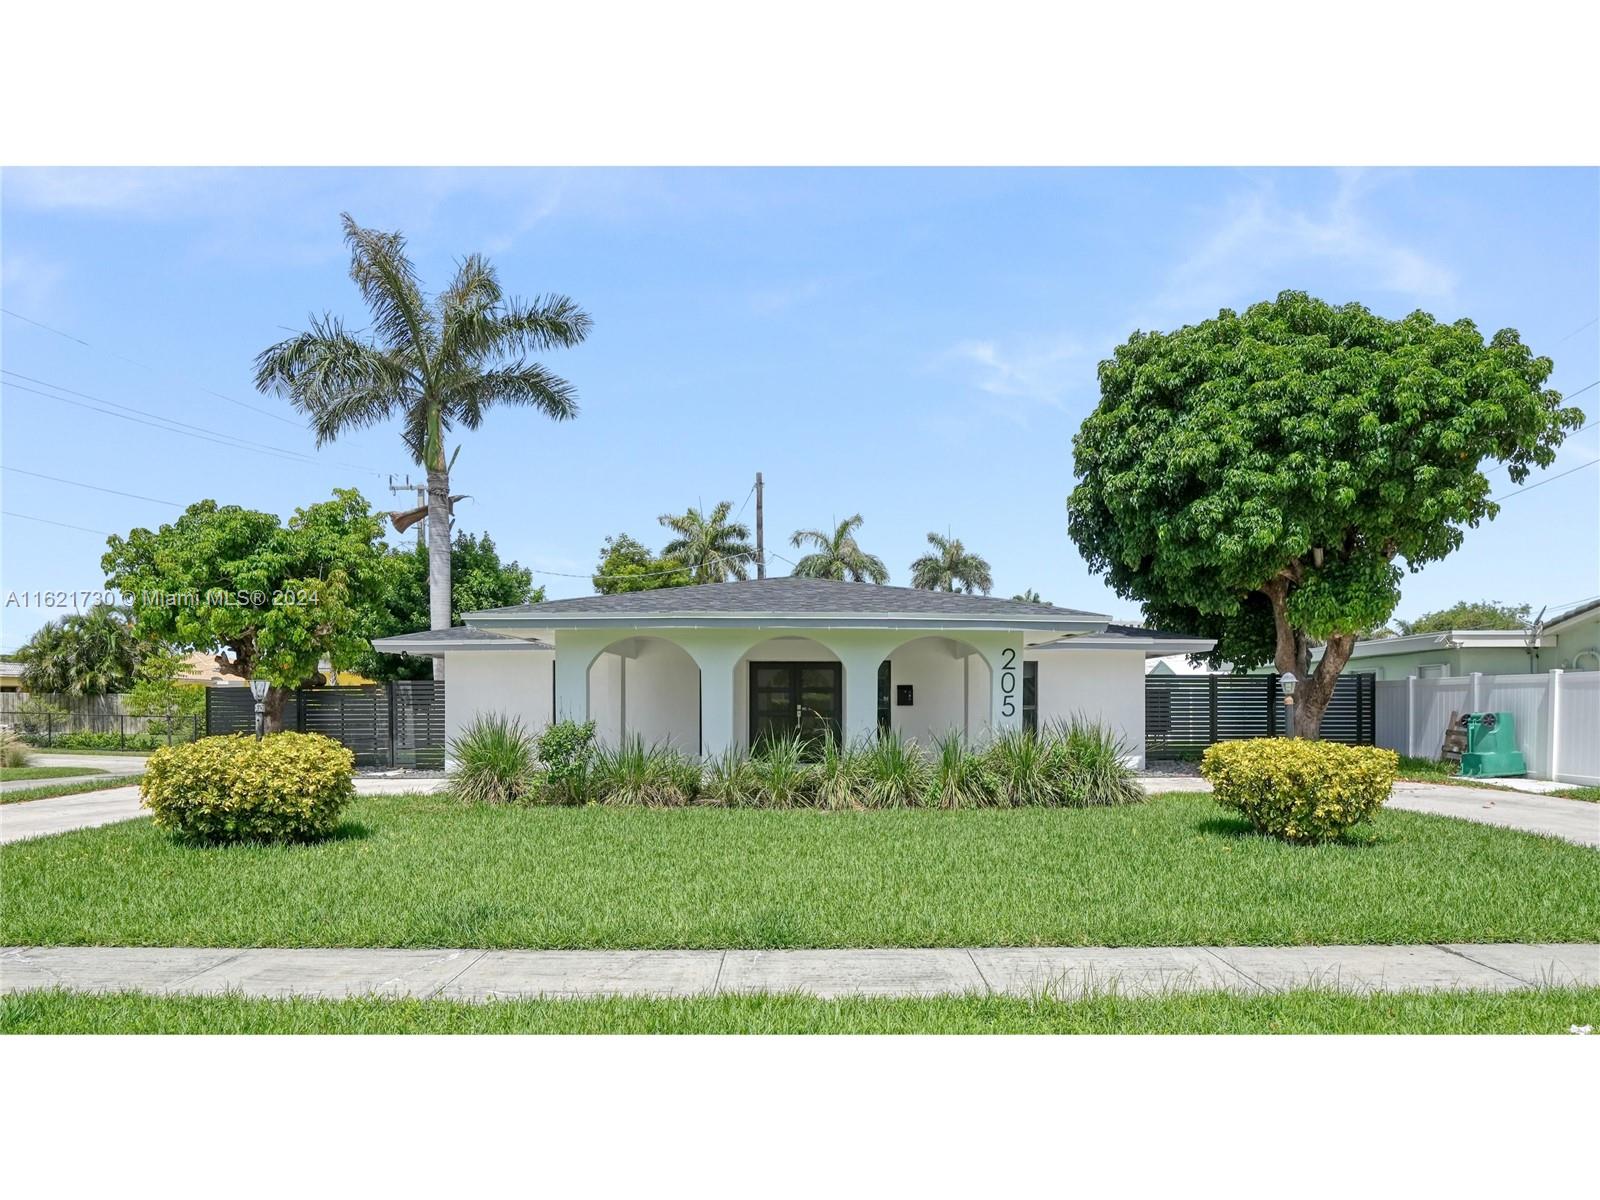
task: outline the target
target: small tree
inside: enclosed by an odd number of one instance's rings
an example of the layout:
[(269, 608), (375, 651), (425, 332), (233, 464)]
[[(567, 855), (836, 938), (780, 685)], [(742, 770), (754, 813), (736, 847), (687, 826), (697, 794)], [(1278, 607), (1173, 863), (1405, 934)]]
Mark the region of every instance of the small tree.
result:
[[(1582, 425), (1583, 413), (1543, 386), (1553, 367), (1507, 329), (1486, 343), (1469, 320), (1445, 325), (1423, 312), (1388, 321), (1355, 304), (1334, 307), (1295, 291), (1170, 333), (1136, 333), (1099, 367), (1101, 401), (1074, 438), (1076, 486), (1068, 503), (1069, 531), (1092, 568), (1104, 572), (1118, 595), (1140, 601), (1152, 623), (1218, 639), (1210, 661), (1246, 668), (1268, 662), (1303, 679), (1295, 707), (1295, 733), (1313, 737), (1360, 631), (1382, 628), (1398, 602), (1401, 559), (1414, 571), (1460, 547), (1464, 530), (1496, 515), (1482, 461), (1505, 462), (1513, 484), (1552, 461), (1566, 431)], [(1313, 640), (1325, 646), (1314, 673), (1309, 664)]]
[(592, 580), (596, 592), (603, 595), (686, 586), (694, 582), (689, 571), (678, 559), (653, 555), (642, 543), (624, 532), (613, 537), (607, 537), (601, 549), (599, 562)]
[(205, 695), (203, 685), (179, 682), (179, 676), (187, 664), (187, 656), (166, 646), (155, 646), (148, 650), (139, 666), (137, 679), (127, 696), (127, 710), (134, 715), (161, 718), (161, 732), (172, 730), (178, 718), (199, 716), (205, 710)]
[(299, 510), (285, 525), (273, 514), (202, 501), (190, 506), (178, 520), (155, 531), (137, 528), (126, 537), (112, 536), (102, 562), (108, 585), (134, 598), (133, 615), (140, 635), (173, 647), (214, 652), (221, 672), (244, 680), (267, 679), (266, 728), (270, 732), (281, 730), (283, 705), (289, 691), (317, 681), (320, 660), (327, 658), (335, 669), (347, 669), (366, 649), (370, 617), (384, 580), (382, 526), (358, 491), (336, 489), (334, 499)]

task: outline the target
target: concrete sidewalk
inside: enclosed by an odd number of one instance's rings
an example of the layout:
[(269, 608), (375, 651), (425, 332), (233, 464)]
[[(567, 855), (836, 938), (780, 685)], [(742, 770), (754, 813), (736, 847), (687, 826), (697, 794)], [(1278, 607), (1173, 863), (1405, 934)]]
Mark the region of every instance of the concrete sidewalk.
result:
[[(59, 797), (0, 805), (0, 844), (147, 817), (149, 812), (141, 807), (138, 785), (125, 786)], [(442, 778), (395, 778), (358, 776), (355, 785), (358, 796), (440, 791), (446, 784)]]
[(997, 994), (1064, 998), (1113, 990), (1128, 996), (1203, 991), (1258, 993), (1313, 986), (1356, 992), (1462, 990), (1504, 991), (1555, 986), (1600, 986), (1600, 944), (1490, 944), (1397, 946), (626, 951), (523, 951), (363, 949), (240, 949), (70, 947), (0, 949), (0, 994), (48, 987), (90, 991), (134, 990), (161, 994), (328, 998), (365, 995), (470, 1001), (615, 996), (689, 997), (733, 993), (802, 993), (825, 998), (853, 995), (896, 997)]

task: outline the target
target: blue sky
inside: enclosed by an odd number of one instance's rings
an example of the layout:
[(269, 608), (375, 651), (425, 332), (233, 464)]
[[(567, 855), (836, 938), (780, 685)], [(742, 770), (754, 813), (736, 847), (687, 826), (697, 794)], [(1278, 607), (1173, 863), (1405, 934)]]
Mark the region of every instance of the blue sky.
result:
[[(1422, 307), (1443, 319), (1472, 318), (1486, 334), (1509, 324), (1557, 364), (1552, 385), (1574, 393), (1600, 376), (1600, 173), (1593, 170), (483, 170), (47, 170), (7, 170), (0, 179), (0, 280), (3, 317), (3, 509), (96, 531), (155, 525), (202, 496), (284, 513), (352, 484), (386, 508), (385, 475), (411, 469), (393, 428), (371, 429), (317, 453), (288, 406), (251, 389), (254, 354), (324, 308), (364, 324), (339, 237), (338, 212), (406, 233), (425, 280), (439, 284), (462, 252), (487, 251), (514, 293), (567, 292), (595, 317), (590, 341), (547, 362), (578, 386), (583, 415), (566, 425), (507, 409), (464, 438), (455, 474), (463, 528), (490, 531), (505, 554), (533, 568), (551, 596), (585, 594), (591, 570), (603, 537), (623, 530), (659, 546), (658, 513), (725, 499), (745, 506), (755, 470), (765, 472), (768, 547), (785, 555), (790, 531), (863, 512), (862, 540), (903, 584), (929, 530), (953, 533), (992, 562), (998, 595), (1033, 587), (1054, 602), (1130, 617), (1136, 611), (1090, 575), (1064, 531), (1073, 431), (1096, 401), (1095, 364), (1134, 328), (1170, 328), (1295, 287), (1394, 316)], [(1600, 594), (1600, 469), (1589, 467), (1513, 499), (1453, 557), (1405, 580), (1400, 616), (1478, 597), (1555, 606)], [(0, 592), (100, 588), (100, 535), (5, 515)], [(22, 388), (123, 405), (312, 457), (254, 454), (100, 414)], [(1572, 437), (1546, 478), (1600, 458), (1600, 427)], [(0, 642), (9, 652), (54, 612), (5, 607)], [(111, 496), (19, 472), (43, 473), (153, 498)], [(1575, 399), (1591, 420), (1600, 412), (1597, 388)]]

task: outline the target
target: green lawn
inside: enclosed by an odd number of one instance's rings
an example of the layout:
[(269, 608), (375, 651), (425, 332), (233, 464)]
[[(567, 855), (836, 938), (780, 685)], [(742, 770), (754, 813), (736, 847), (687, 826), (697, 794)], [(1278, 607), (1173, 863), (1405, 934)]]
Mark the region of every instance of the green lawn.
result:
[(24, 766), (22, 767), (0, 767), (0, 781), (60, 778), (78, 776), (101, 775), (106, 773), (104, 769), (60, 766)]
[[(1509, 787), (1494, 778), (1464, 778), (1458, 774), (1456, 764), (1447, 761), (1416, 757), (1400, 756), (1399, 777), (1404, 780), (1447, 784), (1517, 792), (1522, 790)], [(1573, 786), (1542, 794), (1556, 797), (1600, 803), (1600, 787)]]
[(0, 850), (5, 892), (0, 944), (554, 947), (558, 948), (1373, 943), (1600, 940), (1600, 853), (1574, 845), (1444, 818), (1385, 811), (1359, 842), (1299, 848), (1256, 836), (1202, 795), (1173, 793), (1133, 807), (1077, 810), (814, 812), (616, 809), (466, 809), (441, 796), (369, 797), (353, 802), (341, 836), (318, 845), (197, 848), (183, 845), (141, 821), (18, 843)]
[(864, 999), (824, 1000), (800, 996), (726, 996), (690, 999), (530, 1000), (474, 1004), (434, 1001), (359, 999), (327, 1001), (34, 992), (0, 998), (0, 1033), (105, 1034), (380, 1034), (641, 1033), (726, 1034), (1074, 1033), (1097, 1034), (1312, 1034), (1316, 1033), (1567, 1034), (1571, 1025), (1600, 1024), (1600, 989), (1557, 989), (1506, 993), (1407, 993), (1361, 996), (1325, 991), (1297, 991), (1260, 997), (1210, 993), (1144, 998), (1105, 996), (1069, 1001), (1012, 998)]
[[(0, 792), (0, 804), (13, 803), (98, 791), (137, 783), (141, 777), (135, 775), (122, 776), (108, 776), (74, 783), (46, 784), (36, 787)], [(76, 775), (85, 773), (75, 770), (63, 773)]]

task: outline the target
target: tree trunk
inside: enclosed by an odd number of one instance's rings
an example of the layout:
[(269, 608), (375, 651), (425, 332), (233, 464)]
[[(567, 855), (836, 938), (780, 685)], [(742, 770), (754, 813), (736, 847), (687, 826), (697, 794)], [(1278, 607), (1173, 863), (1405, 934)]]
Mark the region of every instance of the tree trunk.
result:
[[(438, 465), (428, 469), (428, 524), (429, 602), (431, 630), (448, 629), (451, 625), (451, 540), (448, 472), (443, 464), (443, 445), (438, 448)], [(433, 679), (441, 682), (446, 675), (443, 657), (435, 656), (433, 660)]]
[(287, 690), (276, 685), (271, 685), (264, 700), (263, 734), (272, 734), (282, 732), (284, 709), (288, 694)]
[(1281, 576), (1261, 589), (1271, 602), (1276, 633), (1274, 663), (1278, 673), (1293, 673), (1298, 681), (1288, 727), (1292, 736), (1313, 739), (1319, 736), (1321, 723), (1341, 671), (1350, 658), (1356, 639), (1355, 634), (1334, 634), (1329, 637), (1315, 671), (1310, 666), (1310, 640), (1304, 632), (1294, 628), (1287, 614), (1287, 600), (1291, 579)]

